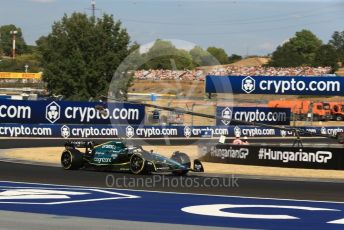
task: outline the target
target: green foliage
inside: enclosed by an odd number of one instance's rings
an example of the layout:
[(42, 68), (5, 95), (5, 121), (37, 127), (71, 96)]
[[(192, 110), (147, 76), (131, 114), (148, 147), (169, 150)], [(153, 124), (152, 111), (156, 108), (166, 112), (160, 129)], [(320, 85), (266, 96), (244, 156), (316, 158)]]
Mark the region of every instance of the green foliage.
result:
[(332, 38), (329, 43), (331, 45), (335, 48), (337, 54), (338, 60), (344, 64), (344, 31), (340, 32), (339, 31), (335, 31), (333, 35), (332, 34)]
[(312, 66), (314, 62), (315, 57), (317, 50), (322, 46), (322, 41), (315, 36), (311, 31), (307, 30), (303, 30), (299, 32), (296, 32), (295, 36), (281, 46), (277, 47), (276, 51), (273, 52), (272, 57), (268, 65), (278, 67), (287, 67), (308, 66)]
[(3, 59), (0, 63), (0, 72), (25, 72), (25, 65), (28, 65), (28, 72), (34, 72), (32, 73), (40, 72), (43, 70), (40, 68), (40, 64), (37, 56), (33, 54), (25, 54), (23, 55), (17, 56), (16, 60), (10, 59)]
[(27, 49), (26, 53), (35, 54), (37, 54), (38, 53), (37, 46), (31, 45), (27, 45)]
[(16, 38), (16, 54), (20, 55), (26, 52), (27, 52), (27, 46), (23, 38), (22, 32), (21, 28), (17, 27), (16, 26), (11, 24), (12, 25), (4, 25), (0, 27), (0, 39), (1, 47), (0, 49), (2, 49), (3, 55), (8, 56), (12, 56), (12, 50), (13, 38), (11, 32), (12, 31), (16, 30), (17, 31)]
[(170, 41), (166, 41), (157, 39), (151, 48), (149, 49), (147, 53), (143, 54), (143, 58), (145, 59), (145, 69), (189, 69), (193, 67), (192, 62), (192, 56), (185, 50), (181, 49), (177, 49)]
[(141, 69), (143, 64), (144, 64), (145, 60), (143, 56), (140, 52), (140, 45), (136, 43), (134, 43), (130, 48), (130, 57), (129, 55), (126, 59), (126, 62), (121, 64), (126, 64), (126, 68), (128, 68), (128, 70), (132, 70)]
[(272, 57), (267, 65), (269, 66), (278, 67), (296, 67), (300, 66), (305, 65), (306, 61), (304, 57), (301, 54), (294, 50), (289, 48), (288, 46), (278, 46), (276, 50), (276, 51), (273, 52)]
[(218, 65), (219, 63), (211, 54), (199, 46), (195, 46), (194, 48), (189, 51), (189, 52), (192, 57), (194, 67), (195, 66), (205, 66)]
[[(51, 33), (45, 37), (41, 37), (37, 42), (38, 47), (41, 57), (41, 63), (44, 70), (43, 78), (47, 85), (48, 89), (51, 93), (64, 95), (67, 99), (78, 100), (85, 100), (91, 97), (95, 98), (101, 95), (107, 95), (109, 86), (112, 79), (117, 68), (120, 64), (130, 52), (130, 38), (126, 30), (121, 26), (121, 22), (115, 21), (112, 16), (104, 14), (101, 18), (94, 20), (93, 18), (81, 13), (74, 13), (69, 17), (66, 15), (59, 21), (53, 24)], [(126, 88), (131, 80), (130, 76), (118, 80), (116, 90), (122, 89), (126, 92)]]
[(238, 61), (242, 60), (242, 56), (236, 54), (232, 54), (232, 55), (228, 57), (228, 63), (234, 63)]
[(338, 68), (337, 62), (338, 56), (337, 58), (337, 53), (335, 49), (332, 45), (322, 45), (317, 51), (315, 57), (313, 66), (331, 66), (334, 71)]
[(164, 40), (157, 39), (153, 45), (148, 51), (147, 53), (143, 53), (140, 60), (144, 63), (141, 68), (146, 69), (177, 69), (181, 70), (186, 69), (192, 69), (199, 66), (207, 66), (216, 65), (220, 64), (213, 55), (208, 52), (200, 47), (201, 46), (196, 46), (189, 51), (189, 52), (183, 49), (179, 49), (172, 44), (172, 42)]
[(215, 47), (208, 47), (207, 51), (213, 56), (217, 59), (220, 64), (228, 64), (228, 56), (224, 49)]

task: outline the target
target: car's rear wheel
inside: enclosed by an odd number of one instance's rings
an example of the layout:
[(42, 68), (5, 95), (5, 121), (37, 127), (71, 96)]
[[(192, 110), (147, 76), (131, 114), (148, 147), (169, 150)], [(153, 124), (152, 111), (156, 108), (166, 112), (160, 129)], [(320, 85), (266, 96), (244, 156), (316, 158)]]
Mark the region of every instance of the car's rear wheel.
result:
[(81, 152), (75, 149), (67, 149), (63, 151), (61, 157), (61, 163), (62, 167), (66, 170), (73, 170), (80, 169), (83, 165), (83, 156)]
[(145, 173), (145, 161), (142, 156), (137, 154), (133, 154), (131, 157), (130, 162), (130, 169), (133, 174), (141, 174)]

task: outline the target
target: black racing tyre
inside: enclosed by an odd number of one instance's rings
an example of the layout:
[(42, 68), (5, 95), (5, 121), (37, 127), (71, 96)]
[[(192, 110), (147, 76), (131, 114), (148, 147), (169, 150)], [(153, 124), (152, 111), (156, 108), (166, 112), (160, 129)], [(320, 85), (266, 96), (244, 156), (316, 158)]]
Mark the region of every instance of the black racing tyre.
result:
[(187, 168), (191, 168), (191, 161), (188, 155), (182, 152), (176, 151), (172, 154), (171, 159), (173, 160), (187, 167)]
[(75, 170), (80, 169), (83, 165), (83, 155), (79, 150), (73, 149), (67, 149), (63, 151), (61, 157), (61, 163), (62, 167), (66, 170)]
[(145, 168), (146, 163), (144, 158), (141, 155), (137, 154), (133, 154), (130, 159), (130, 169), (133, 174), (144, 174), (146, 173)]

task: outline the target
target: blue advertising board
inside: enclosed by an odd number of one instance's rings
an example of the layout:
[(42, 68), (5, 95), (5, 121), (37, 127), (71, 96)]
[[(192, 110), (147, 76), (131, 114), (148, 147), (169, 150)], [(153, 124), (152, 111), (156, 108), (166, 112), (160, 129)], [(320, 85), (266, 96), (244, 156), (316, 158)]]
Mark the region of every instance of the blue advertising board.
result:
[[(144, 121), (145, 107), (142, 105), (124, 103), (111, 103), (89, 102), (55, 101), (34, 101), (0, 100), (0, 123), (9, 123), (32, 124), (42, 123), (61, 124), (135, 124), (139, 124)], [(104, 107), (104, 111), (101, 112), (95, 108), (100, 105)]]
[(0, 95), (0, 99), (11, 99), (11, 96), (7, 95)]
[[(218, 138), (222, 135), (228, 137), (240, 136), (255, 137), (289, 137), (294, 136), (294, 132), (271, 128), (248, 126), (149, 126), (127, 125), (86, 125), (56, 124), (0, 124), (0, 137), (25, 137), (40, 138), (44, 137), (55, 138), (114, 138), (118, 137), (129, 138), (148, 138), (146, 139), (156, 138), (212, 138), (210, 137)], [(339, 132), (344, 132), (344, 126), (336, 127), (299, 127), (299, 129), (304, 130), (310, 133), (329, 135), (335, 135)]]
[(226, 118), (226, 120), (216, 119), (216, 125), (235, 125), (235, 120), (240, 121), (255, 122), (274, 125), (290, 125), (291, 110), (287, 108), (279, 108), (257, 107), (216, 107), (216, 116), (219, 117)]
[(223, 76), (207, 75), (205, 82), (205, 89), (206, 93), (223, 93), (246, 94), (263, 94), (294, 95), (323, 95), (344, 96), (344, 77), (323, 77), (319, 76), (315, 77), (289, 76)]

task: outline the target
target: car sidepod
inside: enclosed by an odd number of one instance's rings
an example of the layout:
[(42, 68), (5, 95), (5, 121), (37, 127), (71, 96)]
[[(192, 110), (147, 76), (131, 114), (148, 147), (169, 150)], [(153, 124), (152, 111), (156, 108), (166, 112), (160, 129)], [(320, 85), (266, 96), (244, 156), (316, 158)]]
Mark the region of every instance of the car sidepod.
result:
[(151, 167), (150, 164), (152, 164), (155, 172), (165, 172), (184, 171), (189, 171), (189, 168), (173, 160), (155, 153), (146, 153), (142, 154), (146, 161), (148, 166)]

